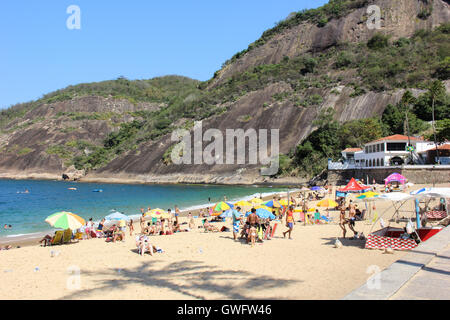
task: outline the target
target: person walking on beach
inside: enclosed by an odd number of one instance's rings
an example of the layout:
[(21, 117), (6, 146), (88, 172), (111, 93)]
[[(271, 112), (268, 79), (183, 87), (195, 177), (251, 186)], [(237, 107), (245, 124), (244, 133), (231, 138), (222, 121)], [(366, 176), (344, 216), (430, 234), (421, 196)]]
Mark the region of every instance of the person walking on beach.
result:
[(284, 239), (287, 233), (289, 233), (289, 239), (293, 239), (291, 237), (291, 232), (293, 231), (293, 227), (295, 223), (294, 218), (294, 213), (293, 208), (294, 207), (290, 206), (286, 213), (286, 227), (290, 228), (289, 229), (283, 233)]
[(233, 235), (235, 242), (237, 239), (237, 237), (239, 233), (240, 224), (241, 216), (241, 208), (239, 207), (237, 207), (235, 211), (234, 210), (232, 215), (233, 221)]
[(347, 230), (346, 229), (345, 225), (348, 224), (351, 231), (353, 231), (355, 237), (357, 234), (357, 233), (353, 227), (355, 226), (355, 221), (354, 216), (347, 219), (345, 216), (346, 211), (345, 208), (342, 208), (340, 212), (340, 226), (343, 231), (343, 238), (345, 238)]

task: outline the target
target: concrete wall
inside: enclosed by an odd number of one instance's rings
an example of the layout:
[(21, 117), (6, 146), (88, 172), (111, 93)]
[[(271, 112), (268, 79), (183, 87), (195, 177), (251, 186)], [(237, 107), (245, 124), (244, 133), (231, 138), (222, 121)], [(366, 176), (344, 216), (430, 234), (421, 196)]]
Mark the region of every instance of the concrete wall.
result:
[(400, 167), (384, 168), (359, 169), (339, 170), (328, 170), (328, 182), (334, 184), (342, 185), (346, 184), (352, 177), (358, 179), (364, 179), (364, 182), (367, 183), (366, 178), (369, 177), (369, 182), (371, 184), (374, 178), (378, 184), (384, 184), (384, 179), (392, 173), (399, 173), (406, 177), (411, 183), (419, 184), (448, 183), (450, 186), (450, 168), (427, 167), (421, 166), (416, 168), (404, 168)]

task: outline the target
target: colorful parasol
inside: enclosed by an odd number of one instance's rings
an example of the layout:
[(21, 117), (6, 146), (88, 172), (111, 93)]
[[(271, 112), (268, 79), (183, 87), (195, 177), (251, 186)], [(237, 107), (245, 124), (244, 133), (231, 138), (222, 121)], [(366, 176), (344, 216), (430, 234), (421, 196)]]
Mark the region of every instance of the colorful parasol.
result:
[(324, 199), (317, 203), (318, 208), (319, 207), (337, 207), (339, 204), (335, 201), (331, 199)]
[(51, 225), (52, 227), (60, 229), (68, 229), (75, 230), (81, 228), (86, 223), (84, 219), (73, 213), (69, 212), (59, 212), (51, 215), (46, 218), (45, 221)]

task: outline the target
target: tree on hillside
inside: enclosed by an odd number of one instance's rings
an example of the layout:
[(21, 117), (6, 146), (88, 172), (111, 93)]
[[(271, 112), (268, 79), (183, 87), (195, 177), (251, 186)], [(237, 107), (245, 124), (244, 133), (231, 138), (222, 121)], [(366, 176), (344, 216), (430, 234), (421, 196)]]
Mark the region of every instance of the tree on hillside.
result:
[(445, 88), (442, 82), (438, 80), (436, 80), (431, 83), (429, 89), (432, 101), (432, 124), (434, 140), (437, 156), (437, 163), (440, 164), (439, 150), (437, 144), (437, 138), (435, 122), (435, 102), (438, 96), (445, 92)]

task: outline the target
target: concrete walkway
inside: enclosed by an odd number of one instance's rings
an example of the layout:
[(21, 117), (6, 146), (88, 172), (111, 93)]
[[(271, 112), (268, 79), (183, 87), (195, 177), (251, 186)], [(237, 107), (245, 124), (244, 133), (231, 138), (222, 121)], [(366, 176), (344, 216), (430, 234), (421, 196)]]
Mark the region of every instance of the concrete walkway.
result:
[(391, 299), (395, 300), (400, 299), (450, 299), (450, 227), (447, 227), (429, 240), (421, 244), (409, 253), (386, 269), (370, 278), (366, 284), (355, 290), (345, 297), (344, 300), (384, 300)]

